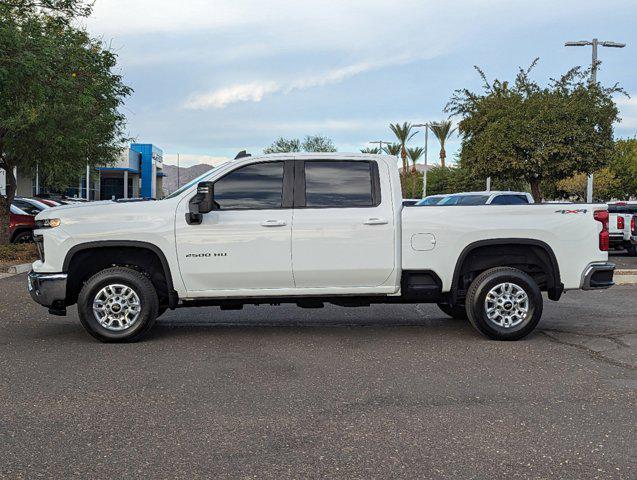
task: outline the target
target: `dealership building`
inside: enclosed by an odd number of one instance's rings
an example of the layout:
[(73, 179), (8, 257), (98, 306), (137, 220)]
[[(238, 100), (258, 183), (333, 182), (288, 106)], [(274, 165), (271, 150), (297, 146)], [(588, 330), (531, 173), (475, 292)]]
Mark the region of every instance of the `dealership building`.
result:
[[(103, 200), (115, 198), (161, 198), (163, 194), (162, 183), (164, 175), (163, 170), (163, 151), (152, 144), (134, 143), (122, 151), (116, 162), (107, 166), (100, 166), (93, 168), (87, 167), (85, 175), (78, 179), (77, 185), (70, 185), (63, 193), (69, 197), (77, 197), (92, 200)], [(38, 172), (23, 172), (18, 169), (14, 171), (17, 181), (17, 196), (30, 197), (51, 192), (40, 180)], [(0, 173), (0, 194), (5, 194), (5, 177)]]

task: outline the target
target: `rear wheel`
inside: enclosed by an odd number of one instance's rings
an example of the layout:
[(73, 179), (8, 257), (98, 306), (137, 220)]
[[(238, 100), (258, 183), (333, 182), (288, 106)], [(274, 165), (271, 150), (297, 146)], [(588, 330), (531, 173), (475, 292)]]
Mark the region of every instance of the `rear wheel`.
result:
[(112, 267), (99, 272), (90, 278), (81, 289), (78, 299), (78, 311), (81, 322), (88, 332), (100, 341), (107, 342), (127, 342), (139, 340), (153, 325), (159, 313), (159, 305), (157, 293), (151, 281), (143, 274), (133, 269), (122, 267)]
[(470, 322), (480, 332), (493, 340), (518, 340), (529, 334), (537, 325), (541, 317), (543, 308), (543, 301), (539, 287), (532, 277), (520, 270), (508, 267), (496, 267), (481, 273), (472, 283), (468, 291), (466, 301), (466, 308)]
[(465, 305), (459, 304), (455, 305), (451, 305), (446, 303), (437, 303), (438, 307), (447, 315), (455, 319), (462, 320), (467, 320), (468, 317)]
[(626, 251), (627, 249), (627, 254), (632, 257), (637, 256), (637, 246), (632, 244), (628, 246), (627, 245)]

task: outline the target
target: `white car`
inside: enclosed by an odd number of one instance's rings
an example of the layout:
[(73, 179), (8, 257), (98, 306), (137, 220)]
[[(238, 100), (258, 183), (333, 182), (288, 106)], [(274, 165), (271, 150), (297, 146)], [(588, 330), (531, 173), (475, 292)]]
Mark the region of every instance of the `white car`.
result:
[(47, 209), (51, 207), (37, 200), (28, 198), (19, 197), (15, 197), (12, 203), (17, 207), (28, 214), (34, 216), (42, 211)]
[(498, 191), (485, 191), (481, 192), (465, 192), (447, 195), (435, 204), (440, 206), (485, 205), (517, 205), (530, 204), (534, 203), (533, 197), (528, 192)]
[(452, 216), (448, 207), (403, 208), (396, 157), (359, 154), (309, 153), (246, 157), (222, 164), (159, 201), (133, 202), (108, 201), (62, 206), (37, 215), (35, 237), (42, 253), (28, 278), (31, 297), (55, 314), (65, 314), (67, 306), (77, 304), (80, 321), (93, 336), (108, 343), (140, 339), (167, 308), (215, 305), (225, 309), (240, 309), (245, 304), (292, 304), (316, 308), (328, 303), (344, 306), (363, 306), (375, 303), (436, 303), (451, 316), (469, 319), (476, 329), (493, 340), (516, 340), (530, 333), (541, 318), (544, 290), (550, 300), (558, 300), (564, 290), (609, 288), (615, 266), (608, 262), (608, 214), (606, 205), (525, 205), (456, 206)]
[(437, 195), (433, 195), (427, 196), (416, 203), (417, 206), (421, 206), (436, 205), (440, 203), (447, 195), (441, 194)]

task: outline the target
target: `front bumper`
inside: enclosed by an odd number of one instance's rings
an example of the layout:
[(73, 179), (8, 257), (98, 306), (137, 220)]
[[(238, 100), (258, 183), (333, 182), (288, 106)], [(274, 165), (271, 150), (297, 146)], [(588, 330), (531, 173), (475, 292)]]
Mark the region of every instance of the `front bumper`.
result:
[(65, 309), (67, 274), (61, 273), (38, 273), (31, 271), (28, 276), (28, 289), (33, 300), (42, 305), (51, 309), (57, 310), (61, 310)]
[(582, 275), (582, 290), (605, 289), (614, 285), (613, 279), (613, 275), (615, 267), (615, 264), (608, 262), (603, 263), (595, 263), (588, 266)]

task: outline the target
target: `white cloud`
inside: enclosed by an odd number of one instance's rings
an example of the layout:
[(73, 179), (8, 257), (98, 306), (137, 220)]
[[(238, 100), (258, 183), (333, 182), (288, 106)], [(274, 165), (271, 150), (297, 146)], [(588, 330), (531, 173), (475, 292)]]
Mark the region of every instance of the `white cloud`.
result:
[(631, 136), (637, 135), (637, 97), (634, 93), (630, 98), (622, 97), (615, 100), (620, 111), (620, 117), (622, 120), (618, 125), (618, 129), (622, 131), (627, 131)]
[(239, 84), (226, 87), (207, 93), (193, 95), (185, 102), (185, 107), (191, 109), (223, 108), (232, 103), (249, 101), (256, 102), (260, 102), (265, 95), (280, 90), (281, 86), (275, 82), (271, 81), (261, 83), (255, 82), (244, 84)]
[(287, 81), (269, 81), (238, 84), (220, 88), (206, 93), (198, 93), (190, 96), (183, 106), (189, 109), (223, 108), (231, 104), (239, 102), (260, 102), (266, 95), (281, 92), (289, 93), (289, 92), (323, 86), (342, 82), (350, 78), (366, 72), (391, 66), (406, 63), (416, 58), (408, 55), (401, 55), (385, 61), (364, 61), (328, 71), (322, 74), (314, 74)]

